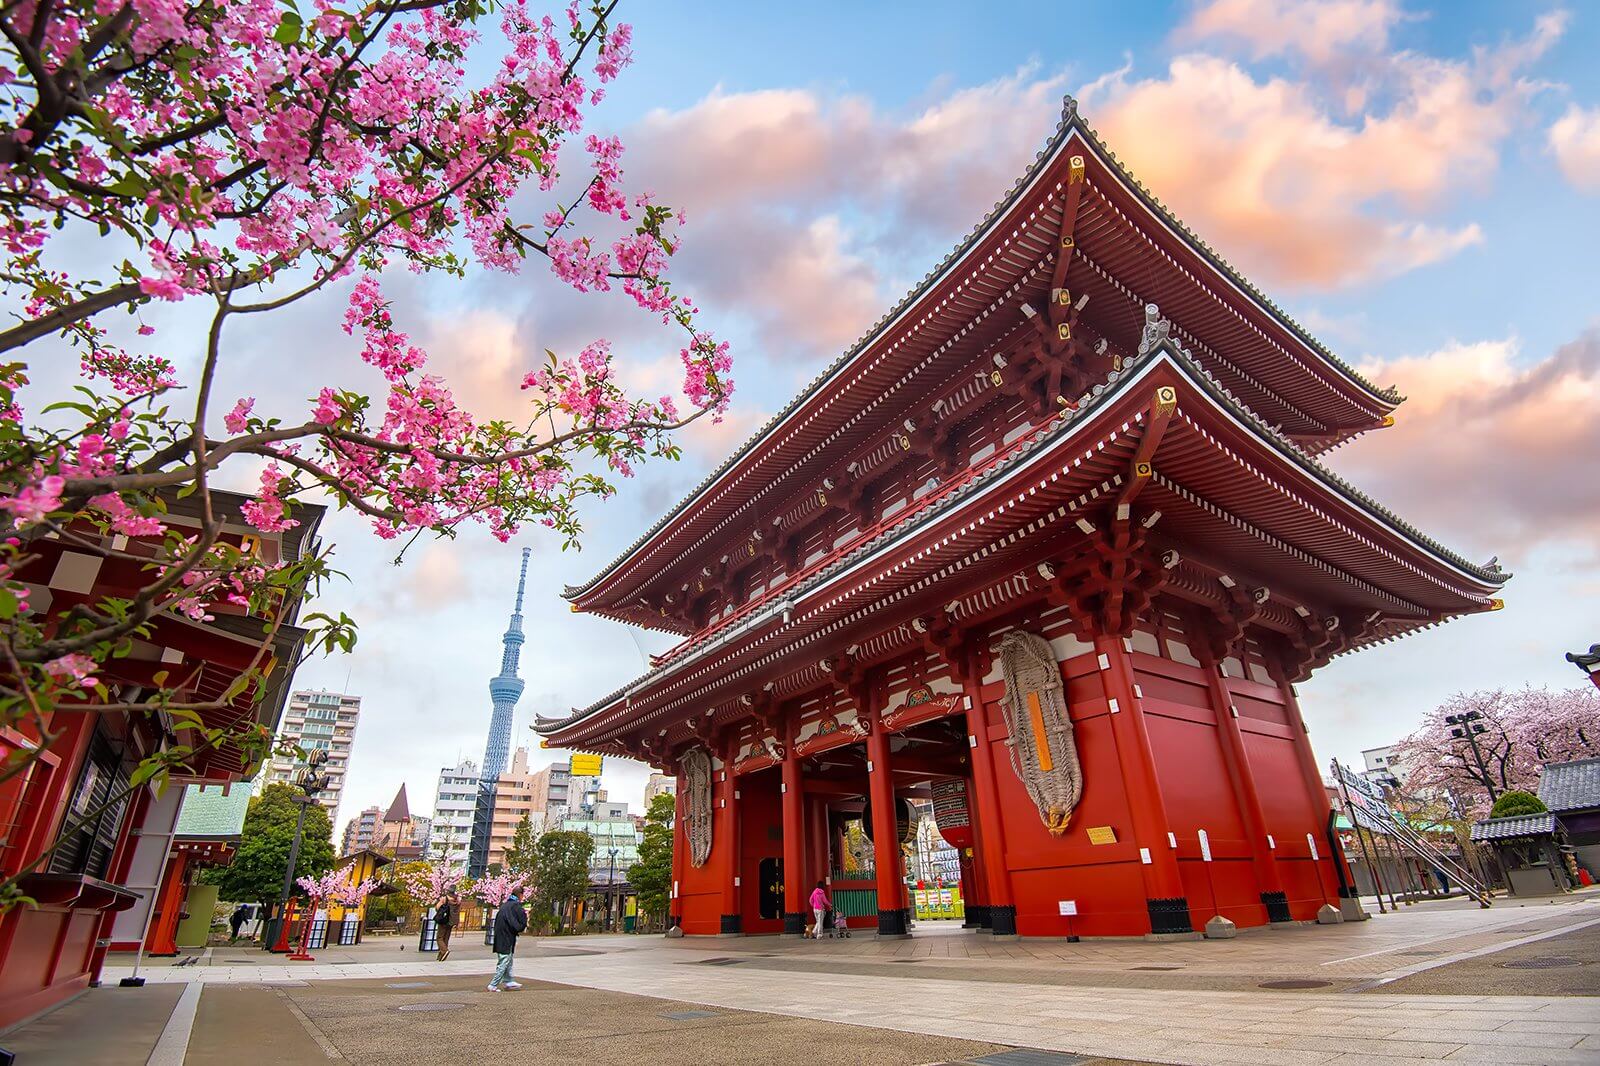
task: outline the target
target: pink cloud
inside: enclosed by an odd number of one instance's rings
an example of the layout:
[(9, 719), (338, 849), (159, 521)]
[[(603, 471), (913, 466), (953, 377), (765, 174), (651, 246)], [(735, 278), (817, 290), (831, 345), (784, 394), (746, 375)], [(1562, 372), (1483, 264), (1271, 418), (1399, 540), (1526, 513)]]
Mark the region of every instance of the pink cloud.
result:
[[(1177, 56), (1163, 76), (1131, 81), (1123, 70), (1095, 81), (1080, 92), (1085, 112), (1136, 174), (1206, 238), (1265, 281), (1304, 286), (1340, 285), (1384, 279), (1452, 256), (1484, 240), (1475, 222), (1448, 224), (1427, 218), (1461, 190), (1487, 188), (1498, 166), (1501, 146), (1524, 116), (1528, 99), (1541, 87), (1522, 73), (1562, 34), (1563, 17), (1540, 18), (1527, 38), (1456, 61), (1403, 52), (1378, 57), (1377, 93), (1388, 106), (1345, 119), (1343, 109), (1366, 98), (1368, 91), (1325, 94), (1309, 82), (1276, 77), (1260, 80), (1233, 61), (1200, 53)], [(1209, 6), (1197, 14), (1244, 18), (1252, 3)], [(1371, 29), (1344, 33), (1342, 40), (1382, 43)], [(1270, 24), (1258, 34), (1263, 49), (1276, 39)]]
[(1591, 193), (1600, 193), (1600, 108), (1586, 109), (1574, 104), (1548, 130), (1547, 141), (1564, 176), (1576, 189)]
[(1397, 412), (1395, 426), (1369, 435), (1333, 453), (1331, 462), (1355, 482), (1446, 543), (1510, 557), (1525, 555), (1542, 542), (1574, 542), (1591, 555), (1600, 557), (1600, 481), (1593, 473), (1594, 456), (1600, 455), (1600, 421), (1591, 416), (1600, 396), (1600, 329), (1592, 328), (1535, 363), (1522, 360), (1515, 340), (1457, 344), (1424, 355), (1368, 364), (1360, 368), (1374, 380), (1394, 383), (1410, 398)]
[(1387, 46), (1390, 29), (1403, 18), (1398, 5), (1390, 0), (1210, 0), (1199, 5), (1176, 33), (1179, 40), (1192, 41), (1207, 38), (1233, 39), (1246, 44), (1254, 60), (1292, 52), (1302, 54), (1315, 65), (1325, 65), (1350, 52), (1379, 52)]

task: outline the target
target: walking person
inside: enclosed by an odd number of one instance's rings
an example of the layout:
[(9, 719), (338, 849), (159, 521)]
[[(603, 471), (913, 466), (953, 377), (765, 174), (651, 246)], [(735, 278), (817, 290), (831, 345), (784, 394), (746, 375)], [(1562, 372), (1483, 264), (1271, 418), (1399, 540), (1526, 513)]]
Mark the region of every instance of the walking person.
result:
[(450, 952), (450, 939), (454, 925), (458, 921), (459, 907), (458, 898), (454, 891), (441, 896), (435, 909), (434, 919), (436, 926), (438, 948), (437, 961), (446, 961)]
[(814, 939), (820, 940), (824, 931), (827, 912), (831, 909), (831, 902), (826, 891), (824, 881), (819, 880), (810, 897), (810, 904), (815, 916), (815, 922), (812, 935)]
[(498, 959), (498, 965), (487, 989), (492, 992), (521, 989), (521, 985), (512, 978), (512, 966), (517, 938), (527, 927), (527, 916), (517, 893), (513, 892), (501, 906), (495, 916), (493, 928), (493, 947)]

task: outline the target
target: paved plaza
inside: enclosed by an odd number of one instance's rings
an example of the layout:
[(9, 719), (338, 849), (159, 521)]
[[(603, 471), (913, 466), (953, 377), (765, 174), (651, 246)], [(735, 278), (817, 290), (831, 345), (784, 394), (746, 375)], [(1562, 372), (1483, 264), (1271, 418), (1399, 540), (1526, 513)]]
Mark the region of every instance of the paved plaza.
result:
[[(1360, 924), (1252, 930), (1226, 941), (997, 942), (947, 923), (922, 923), (911, 940), (884, 942), (868, 936), (818, 943), (766, 938), (668, 940), (658, 937), (585, 937), (525, 943), (517, 959), (523, 991), (491, 995), (482, 984), (493, 958), (469, 936), (449, 962), (439, 963), (392, 938), (320, 954), (316, 963), (293, 964), (248, 948), (216, 949), (188, 966), (153, 965), (141, 990), (115, 987), (127, 969), (107, 969), (105, 986), (0, 1040), (24, 1064), (216, 1064), (359, 1062), (566, 1062), (579, 1052), (588, 1063), (891, 1063), (976, 1062), (1024, 1066), (1104, 1060), (1173, 1063), (1600, 1063), (1600, 894), (1592, 892), (1560, 900), (1484, 911), (1457, 902), (1425, 903)], [(1020, 1058), (1014, 1048), (1057, 1053)]]

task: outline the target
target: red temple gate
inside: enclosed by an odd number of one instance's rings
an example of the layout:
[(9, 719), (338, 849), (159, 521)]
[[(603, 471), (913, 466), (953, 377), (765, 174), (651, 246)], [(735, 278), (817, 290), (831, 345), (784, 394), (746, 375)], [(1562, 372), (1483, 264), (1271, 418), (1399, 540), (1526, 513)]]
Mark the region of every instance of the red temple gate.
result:
[(961, 849), (970, 921), (998, 936), (1192, 935), (1216, 914), (1243, 926), (1358, 913), (1293, 683), (1334, 657), (1459, 615), (1492, 609), (1506, 574), (1453, 555), (1329, 472), (1315, 457), (1356, 435), (1388, 426), (1401, 397), (1367, 383), (1292, 322), (1176, 221), (1118, 165), (1070, 104), (1055, 137), (1002, 203), (915, 291), (675, 510), (594, 580), (568, 592), (576, 609), (685, 635), (646, 675), (565, 720), (539, 722), (551, 745), (639, 757), (679, 776), (672, 916), (687, 934), (800, 933), (812, 884), (842, 870), (850, 822), (870, 838), (879, 935), (906, 935), (908, 911), (897, 808), (959, 781), (968, 795), (972, 838)]

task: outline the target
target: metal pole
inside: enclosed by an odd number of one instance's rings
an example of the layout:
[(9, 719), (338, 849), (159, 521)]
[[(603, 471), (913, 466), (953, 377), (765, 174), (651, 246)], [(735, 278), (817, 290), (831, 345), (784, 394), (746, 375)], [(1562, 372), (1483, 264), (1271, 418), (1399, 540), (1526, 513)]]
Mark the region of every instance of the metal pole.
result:
[(1478, 712), (1474, 711), (1461, 716), (1461, 728), (1483, 776), (1483, 782), (1489, 794), (1492, 806), (1498, 799), (1491, 777), (1475, 739), (1476, 735), (1473, 729), (1473, 721), (1482, 717)]
[[(308, 797), (294, 797), (293, 801), (300, 806), (288, 859), (284, 882), (280, 897), (278, 919), (279, 923), (279, 931), (283, 931), (282, 926), (287, 919), (287, 907), (292, 893), (294, 873), (301, 844), (303, 828), (307, 807), (312, 800)], [(277, 935), (269, 936), (269, 943), (277, 941)]]

